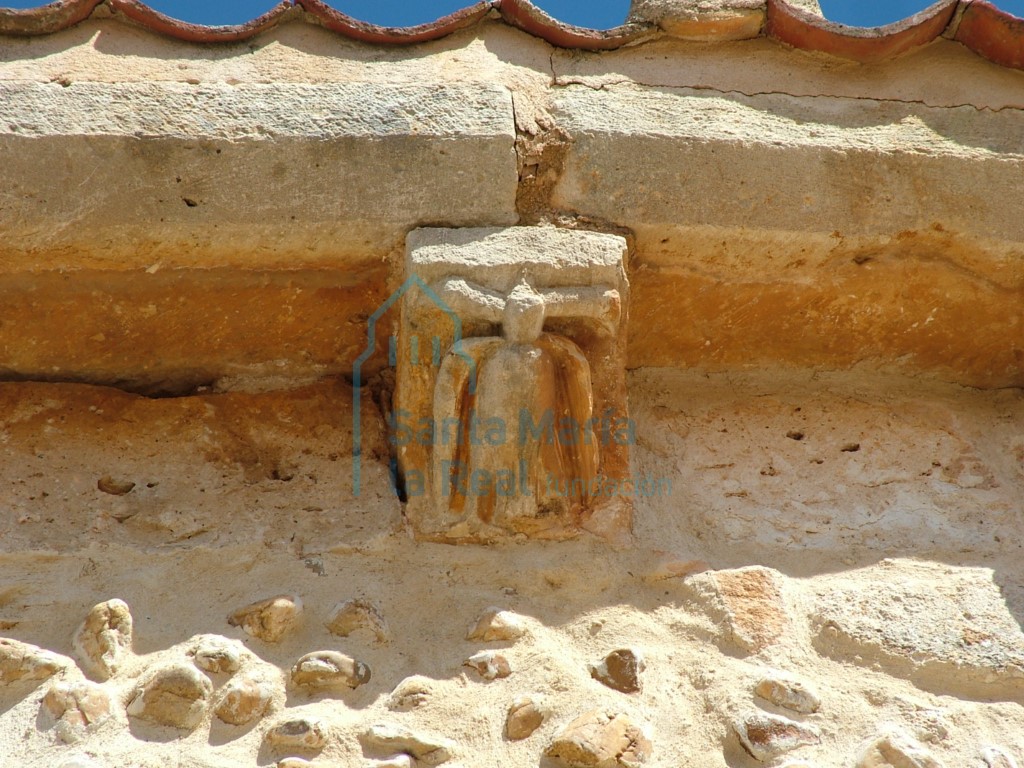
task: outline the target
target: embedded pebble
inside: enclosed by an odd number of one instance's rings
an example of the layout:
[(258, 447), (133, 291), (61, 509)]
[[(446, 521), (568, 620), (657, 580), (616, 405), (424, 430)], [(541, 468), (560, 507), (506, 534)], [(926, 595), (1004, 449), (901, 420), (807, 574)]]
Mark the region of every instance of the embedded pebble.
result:
[(36, 681), (44, 680), (74, 664), (70, 659), (30, 644), (7, 638), (0, 638), (0, 684), (10, 684), (21, 680)]
[(637, 651), (631, 649), (618, 649), (610, 653), (599, 663), (589, 665), (591, 676), (608, 687), (624, 693), (634, 693), (641, 690), (641, 683), (640, 676), (646, 666), (642, 657)]
[(665, 555), (662, 559), (658, 560), (652, 570), (644, 576), (644, 581), (651, 584), (671, 579), (682, 579), (695, 574), (710, 570), (710, 564), (702, 560), (680, 558), (669, 555)]
[(426, 703), (434, 694), (434, 683), (431, 679), (420, 676), (412, 676), (400, 682), (391, 694), (387, 703), (388, 708), (393, 711), (409, 711)]
[(232, 626), (241, 627), (247, 634), (269, 643), (277, 643), (289, 632), (296, 627), (302, 612), (302, 600), (296, 596), (290, 595), (280, 595), (250, 604), (237, 610), (228, 617), (228, 623)]
[(996, 747), (986, 747), (982, 749), (981, 754), (987, 768), (1019, 768), (1015, 759), (1005, 751)]
[(548, 711), (539, 697), (522, 696), (514, 700), (508, 712), (506, 720), (506, 735), (509, 740), (516, 741), (528, 738), (541, 726), (548, 715)]
[(103, 721), (110, 716), (112, 710), (110, 697), (103, 687), (95, 683), (87, 681), (55, 682), (44, 696), (42, 702), (44, 709), (57, 721), (56, 728), (58, 739), (66, 743), (75, 743), (83, 738), (88, 728)]
[(942, 768), (942, 764), (916, 740), (898, 729), (892, 729), (872, 740), (862, 751), (856, 764), (856, 768)]
[(188, 730), (195, 728), (203, 717), (208, 697), (212, 692), (212, 684), (209, 679), (192, 665), (177, 664), (158, 669), (137, 692), (126, 710), (130, 716), (157, 724)]
[(265, 735), (265, 742), (276, 749), (295, 749), (307, 751), (316, 751), (321, 749), (325, 746), (327, 739), (327, 727), (320, 719), (309, 717), (300, 717), (286, 720), (270, 728)]
[(652, 751), (651, 742), (640, 727), (635, 724), (627, 715), (604, 710), (593, 710), (579, 717), (567, 725), (545, 750), (544, 754), (562, 768), (635, 768), (647, 761)]
[(776, 570), (760, 566), (749, 566), (744, 568), (696, 573), (683, 580), (678, 587), (686, 601), (701, 609), (718, 628), (716, 642), (723, 646), (740, 650), (749, 654), (756, 653), (780, 641), (790, 631), (791, 621), (781, 592), (786, 578)]
[(366, 600), (360, 599), (350, 599), (336, 606), (329, 619), (326, 626), (331, 633), (341, 637), (346, 637), (358, 630), (368, 630), (374, 637), (375, 643), (379, 645), (386, 644), (390, 639), (390, 631), (378, 606)]
[(339, 768), (339, 764), (335, 762), (329, 762), (318, 760), (309, 760), (301, 757), (291, 756), (282, 759), (276, 764), (277, 768)]
[(131, 653), (133, 638), (133, 623), (128, 605), (123, 600), (113, 599), (95, 605), (89, 612), (75, 634), (73, 640), (73, 647), (87, 673), (100, 680), (105, 680), (113, 676)]
[(414, 762), (412, 757), (407, 754), (399, 754), (382, 760), (376, 761), (372, 764), (372, 768), (413, 768)]
[(206, 635), (199, 637), (192, 652), (193, 659), (196, 666), (205, 671), (214, 674), (232, 674), (240, 668), (242, 655), (245, 651), (239, 642), (217, 635)]
[(418, 761), (430, 766), (439, 765), (450, 760), (454, 749), (454, 743), (444, 738), (427, 737), (400, 726), (382, 723), (378, 723), (371, 726), (359, 736), (360, 742), (367, 751), (379, 755), (392, 757), (398, 754), (409, 755)]
[(292, 669), (291, 674), (292, 683), (296, 686), (314, 690), (352, 690), (371, 680), (371, 673), (368, 666), (336, 651), (319, 651), (304, 655), (298, 660)]
[(521, 618), (517, 615), (509, 611), (505, 611), (495, 607), (490, 607), (468, 628), (466, 638), (470, 641), (482, 641), (486, 642), (501, 641), (513, 641), (522, 637), (526, 631)]
[(83, 755), (79, 756), (74, 756), (58, 764), (56, 768), (106, 768), (103, 764), (98, 762), (91, 758)]
[(772, 671), (757, 683), (755, 690), (756, 695), (780, 707), (802, 714), (812, 714), (819, 710), (821, 702), (817, 694), (804, 682), (778, 672)]
[(748, 753), (756, 759), (763, 762), (777, 758), (797, 748), (820, 743), (820, 735), (815, 728), (779, 716), (761, 712), (753, 712), (734, 722), (733, 727), (739, 738), (741, 744)]
[(97, 482), (97, 489), (107, 494), (120, 496), (125, 495), (134, 489), (136, 484), (132, 481), (124, 479), (116, 479), (108, 475), (100, 478)]
[(238, 726), (245, 725), (263, 716), (270, 706), (274, 693), (274, 686), (270, 681), (253, 673), (249, 673), (236, 676), (227, 682), (219, 693), (219, 700), (214, 709), (215, 716), (225, 723)]
[(511, 669), (509, 662), (503, 655), (490, 651), (481, 651), (468, 658), (462, 665), (472, 668), (485, 680), (491, 680), (509, 677)]

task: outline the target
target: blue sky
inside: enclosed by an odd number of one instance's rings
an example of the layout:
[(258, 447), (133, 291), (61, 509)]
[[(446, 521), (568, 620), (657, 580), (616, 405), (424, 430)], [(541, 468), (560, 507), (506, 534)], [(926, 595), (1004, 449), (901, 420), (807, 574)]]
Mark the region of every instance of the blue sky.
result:
[[(360, 19), (386, 25), (408, 25), (427, 22), (471, 4), (474, 0), (326, 0), (334, 7)], [(277, 0), (146, 0), (151, 7), (179, 19), (204, 24), (231, 24), (254, 18), (277, 4)], [(929, 0), (820, 0), (825, 16), (836, 21), (861, 26), (875, 26), (904, 18), (930, 5)], [(596, 28), (609, 28), (622, 23), (628, 10), (629, 0), (533, 0), (536, 4), (553, 16), (569, 23)], [(1024, 0), (996, 0), (997, 6), (1024, 18)], [(0, 7), (28, 8), (44, 4), (38, 0), (0, 0)]]

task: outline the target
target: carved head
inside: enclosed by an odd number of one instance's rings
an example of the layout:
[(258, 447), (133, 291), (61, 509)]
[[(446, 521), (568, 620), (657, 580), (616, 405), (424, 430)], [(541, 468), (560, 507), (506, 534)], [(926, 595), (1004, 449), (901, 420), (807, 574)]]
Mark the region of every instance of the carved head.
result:
[(538, 293), (523, 278), (508, 295), (503, 312), (503, 337), (513, 344), (527, 344), (535, 342), (542, 332), (545, 315), (545, 306), (543, 297)]

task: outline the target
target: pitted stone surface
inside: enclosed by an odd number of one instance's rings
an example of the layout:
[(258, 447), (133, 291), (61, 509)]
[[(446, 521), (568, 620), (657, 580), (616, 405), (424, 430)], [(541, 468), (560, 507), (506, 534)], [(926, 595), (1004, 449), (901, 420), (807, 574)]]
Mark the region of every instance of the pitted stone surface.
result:
[(298, 660), (291, 670), (291, 680), (294, 686), (314, 691), (345, 691), (357, 688), (370, 680), (371, 674), (368, 666), (344, 654), (333, 651), (319, 651), (304, 655)]
[(254, 671), (238, 674), (227, 682), (217, 693), (218, 700), (214, 707), (214, 713), (218, 719), (229, 724), (239, 726), (248, 724), (263, 716), (271, 706), (275, 692), (274, 683), (266, 677)]
[(86, 671), (102, 681), (116, 674), (124, 661), (132, 652), (133, 632), (133, 621), (128, 605), (122, 600), (114, 599), (96, 605), (90, 611), (74, 636), (73, 643), (76, 652)]
[(157, 670), (138, 688), (126, 709), (130, 716), (159, 725), (172, 727), (182, 730), (193, 730), (205, 715), (207, 701), (213, 691), (209, 678), (193, 666), (181, 664), (164, 667)]
[(372, 602), (364, 599), (350, 599), (341, 603), (335, 608), (327, 622), (327, 626), (331, 633), (343, 637), (347, 637), (358, 630), (364, 630), (373, 635), (376, 645), (386, 644), (390, 639), (390, 630), (378, 606)]
[[(405, 84), (253, 84), (247, 85), (163, 83), (109, 83), (79, 82), (68, 88), (54, 84), (0, 83), (0, 134), (36, 137), (51, 135), (90, 135), (188, 139), (267, 140), (295, 137), (324, 141), (350, 136), (438, 136), (505, 135), (511, 138), (510, 114), (501, 108), (509, 105), (509, 91), (499, 86), (454, 87), (442, 89)], [(251, 118), (258, 109), (259, 123)]]
[(544, 754), (565, 768), (635, 768), (645, 763), (650, 756), (652, 747), (651, 742), (643, 732), (628, 716), (608, 711), (596, 710), (585, 714), (568, 724), (546, 749)]
[(301, 599), (293, 595), (280, 595), (252, 603), (237, 610), (228, 617), (228, 623), (233, 626), (240, 626), (247, 634), (269, 643), (279, 643), (285, 635), (294, 630), (300, 620), (303, 606)]
[(435, 766), (450, 761), (456, 747), (450, 740), (416, 732), (404, 727), (386, 723), (378, 723), (371, 726), (360, 735), (359, 739), (364, 748), (373, 753), (392, 755), (396, 753), (404, 753), (429, 766)]
[(72, 660), (30, 644), (7, 638), (0, 638), (0, 684), (9, 684), (24, 680), (31, 681), (44, 680), (73, 665)]
[[(887, 561), (862, 573), (856, 587), (837, 577), (832, 588), (820, 588), (811, 619), (816, 647), (833, 658), (878, 667), (911, 680), (923, 688), (950, 694), (1006, 697), (1016, 701), (1024, 687), (1024, 635), (988, 569), (958, 568)], [(873, 587), (865, 590), (864, 579), (869, 579)]]

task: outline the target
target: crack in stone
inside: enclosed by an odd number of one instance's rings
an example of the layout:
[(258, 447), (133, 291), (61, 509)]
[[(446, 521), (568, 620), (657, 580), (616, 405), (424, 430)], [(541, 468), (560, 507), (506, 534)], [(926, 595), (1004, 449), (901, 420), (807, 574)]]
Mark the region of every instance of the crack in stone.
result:
[(554, 88), (564, 88), (576, 85), (599, 91), (612, 86), (637, 86), (643, 88), (656, 88), (677, 91), (689, 90), (715, 93), (725, 97), (734, 96), (753, 98), (768, 96), (782, 96), (798, 99), (828, 99), (872, 102), (876, 104), (896, 104), (917, 105), (930, 109), (952, 110), (964, 108), (970, 108), (978, 112), (999, 113), (1005, 111), (1024, 112), (1024, 106), (1007, 105), (1000, 107), (979, 106), (967, 103), (951, 105), (934, 104), (921, 99), (878, 98), (874, 97), (833, 94), (802, 94), (773, 90), (747, 92), (736, 89), (725, 90), (706, 85), (671, 85), (647, 83), (626, 78), (610, 80), (602, 80), (596, 83), (584, 77), (576, 76), (558, 76), (552, 86)]

